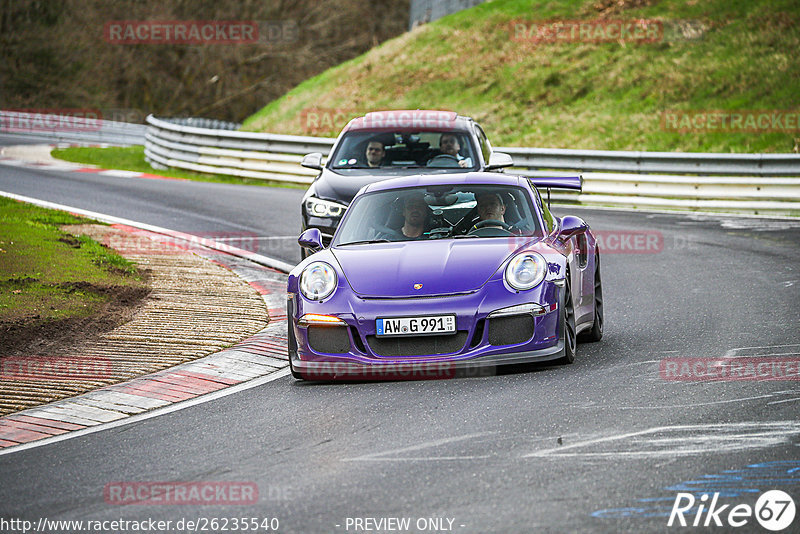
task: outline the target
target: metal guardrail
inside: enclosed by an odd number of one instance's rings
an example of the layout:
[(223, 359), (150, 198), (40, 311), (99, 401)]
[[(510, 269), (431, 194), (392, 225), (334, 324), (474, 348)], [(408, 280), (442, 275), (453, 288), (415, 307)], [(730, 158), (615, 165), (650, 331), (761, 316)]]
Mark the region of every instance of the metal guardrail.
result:
[[(581, 193), (553, 193), (554, 200), (595, 204), (763, 212), (800, 212), (800, 154), (712, 154), (657, 152), (625, 152), (511, 147), (496, 147), (497, 151), (506, 152), (514, 158), (515, 166), (509, 172), (532, 176), (582, 173), (585, 187)], [(306, 184), (312, 182), (318, 172), (300, 167), (301, 156), (311, 152), (329, 153), (336, 139), (221, 130), (180, 124), (151, 116), (147, 117), (148, 128), (145, 140), (145, 157), (155, 167), (173, 167), (203, 172)]]
[(58, 115), (21, 111), (0, 110), (0, 134), (12, 134), (45, 141), (83, 144), (92, 143), (125, 146), (143, 144), (147, 127), (143, 124), (135, 124), (98, 119), (83, 118), (66, 115)]
[(568, 169), (582, 171), (611, 171), (641, 173), (661, 173), (717, 175), (778, 176), (800, 176), (800, 154), (748, 154), (617, 151), (582, 150), (537, 148), (498, 147), (497, 151), (506, 152), (512, 156), (516, 165), (529, 168), (533, 167), (551, 169)]

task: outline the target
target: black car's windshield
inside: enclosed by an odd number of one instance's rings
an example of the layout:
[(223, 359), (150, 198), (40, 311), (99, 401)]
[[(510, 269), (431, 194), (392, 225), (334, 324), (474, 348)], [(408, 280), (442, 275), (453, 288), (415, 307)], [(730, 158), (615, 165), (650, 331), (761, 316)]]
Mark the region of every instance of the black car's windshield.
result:
[(542, 235), (539, 221), (528, 191), (520, 187), (484, 184), (471, 185), (435, 186), (407, 188), (370, 193), (357, 198), (351, 205), (334, 238), (333, 246), (356, 246), (374, 243), (418, 240), (459, 239), (470, 237), (498, 237)]
[(345, 133), (330, 160), (330, 167), (334, 169), (374, 169), (379, 172), (388, 169), (409, 168), (448, 169), (454, 172), (476, 170), (479, 162), (470, 136), (465, 130), (405, 130), (389, 131), (383, 130), (359, 130)]

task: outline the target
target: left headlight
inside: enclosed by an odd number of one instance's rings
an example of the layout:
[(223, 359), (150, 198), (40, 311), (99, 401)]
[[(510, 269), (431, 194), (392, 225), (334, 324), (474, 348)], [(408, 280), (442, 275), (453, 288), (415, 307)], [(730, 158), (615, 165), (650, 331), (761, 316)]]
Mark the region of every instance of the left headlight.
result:
[(531, 289), (541, 283), (545, 277), (547, 270), (547, 263), (543, 256), (534, 252), (527, 252), (518, 255), (510, 261), (505, 271), (505, 278), (508, 284), (513, 288), (517, 290), (526, 290)]
[(328, 264), (324, 262), (311, 262), (303, 271), (300, 277), (299, 286), (301, 293), (310, 300), (321, 300), (326, 298), (332, 294), (337, 285), (337, 275), (335, 270)]
[(329, 217), (336, 218), (341, 217), (347, 207), (341, 204), (334, 202), (321, 199), (315, 197), (311, 197), (306, 200), (306, 210), (310, 215), (318, 217)]

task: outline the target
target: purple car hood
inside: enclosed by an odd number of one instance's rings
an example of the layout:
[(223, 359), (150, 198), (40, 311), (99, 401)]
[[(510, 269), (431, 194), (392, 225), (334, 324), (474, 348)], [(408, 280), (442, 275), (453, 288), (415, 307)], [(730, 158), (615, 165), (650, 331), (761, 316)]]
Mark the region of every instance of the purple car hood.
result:
[[(440, 240), (425, 242), (417, 241), (337, 247), (331, 250), (340, 265), (352, 289), (361, 296), (378, 297), (410, 297), (449, 294), (472, 291), (481, 287), (502, 264), (503, 260), (527, 240), (516, 241), (503, 238), (477, 238), (457, 240)], [(417, 284), (421, 284), (420, 289), (414, 289)]]

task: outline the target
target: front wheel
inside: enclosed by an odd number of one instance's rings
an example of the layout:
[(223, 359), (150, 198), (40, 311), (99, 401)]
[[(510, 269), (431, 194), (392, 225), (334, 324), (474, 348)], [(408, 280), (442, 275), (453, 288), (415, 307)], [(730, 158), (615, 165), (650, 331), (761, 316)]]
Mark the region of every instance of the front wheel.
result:
[(564, 356), (557, 361), (557, 363), (564, 364), (569, 364), (574, 363), (577, 343), (574, 307), (572, 301), (570, 275), (568, 271), (565, 278), (564, 300), (561, 309), (561, 320), (564, 344)]
[(580, 341), (596, 342), (601, 340), (603, 336), (604, 317), (603, 310), (602, 281), (601, 282), (599, 252), (595, 257), (594, 293), (594, 320), (592, 328), (588, 331), (582, 333), (580, 336)]

